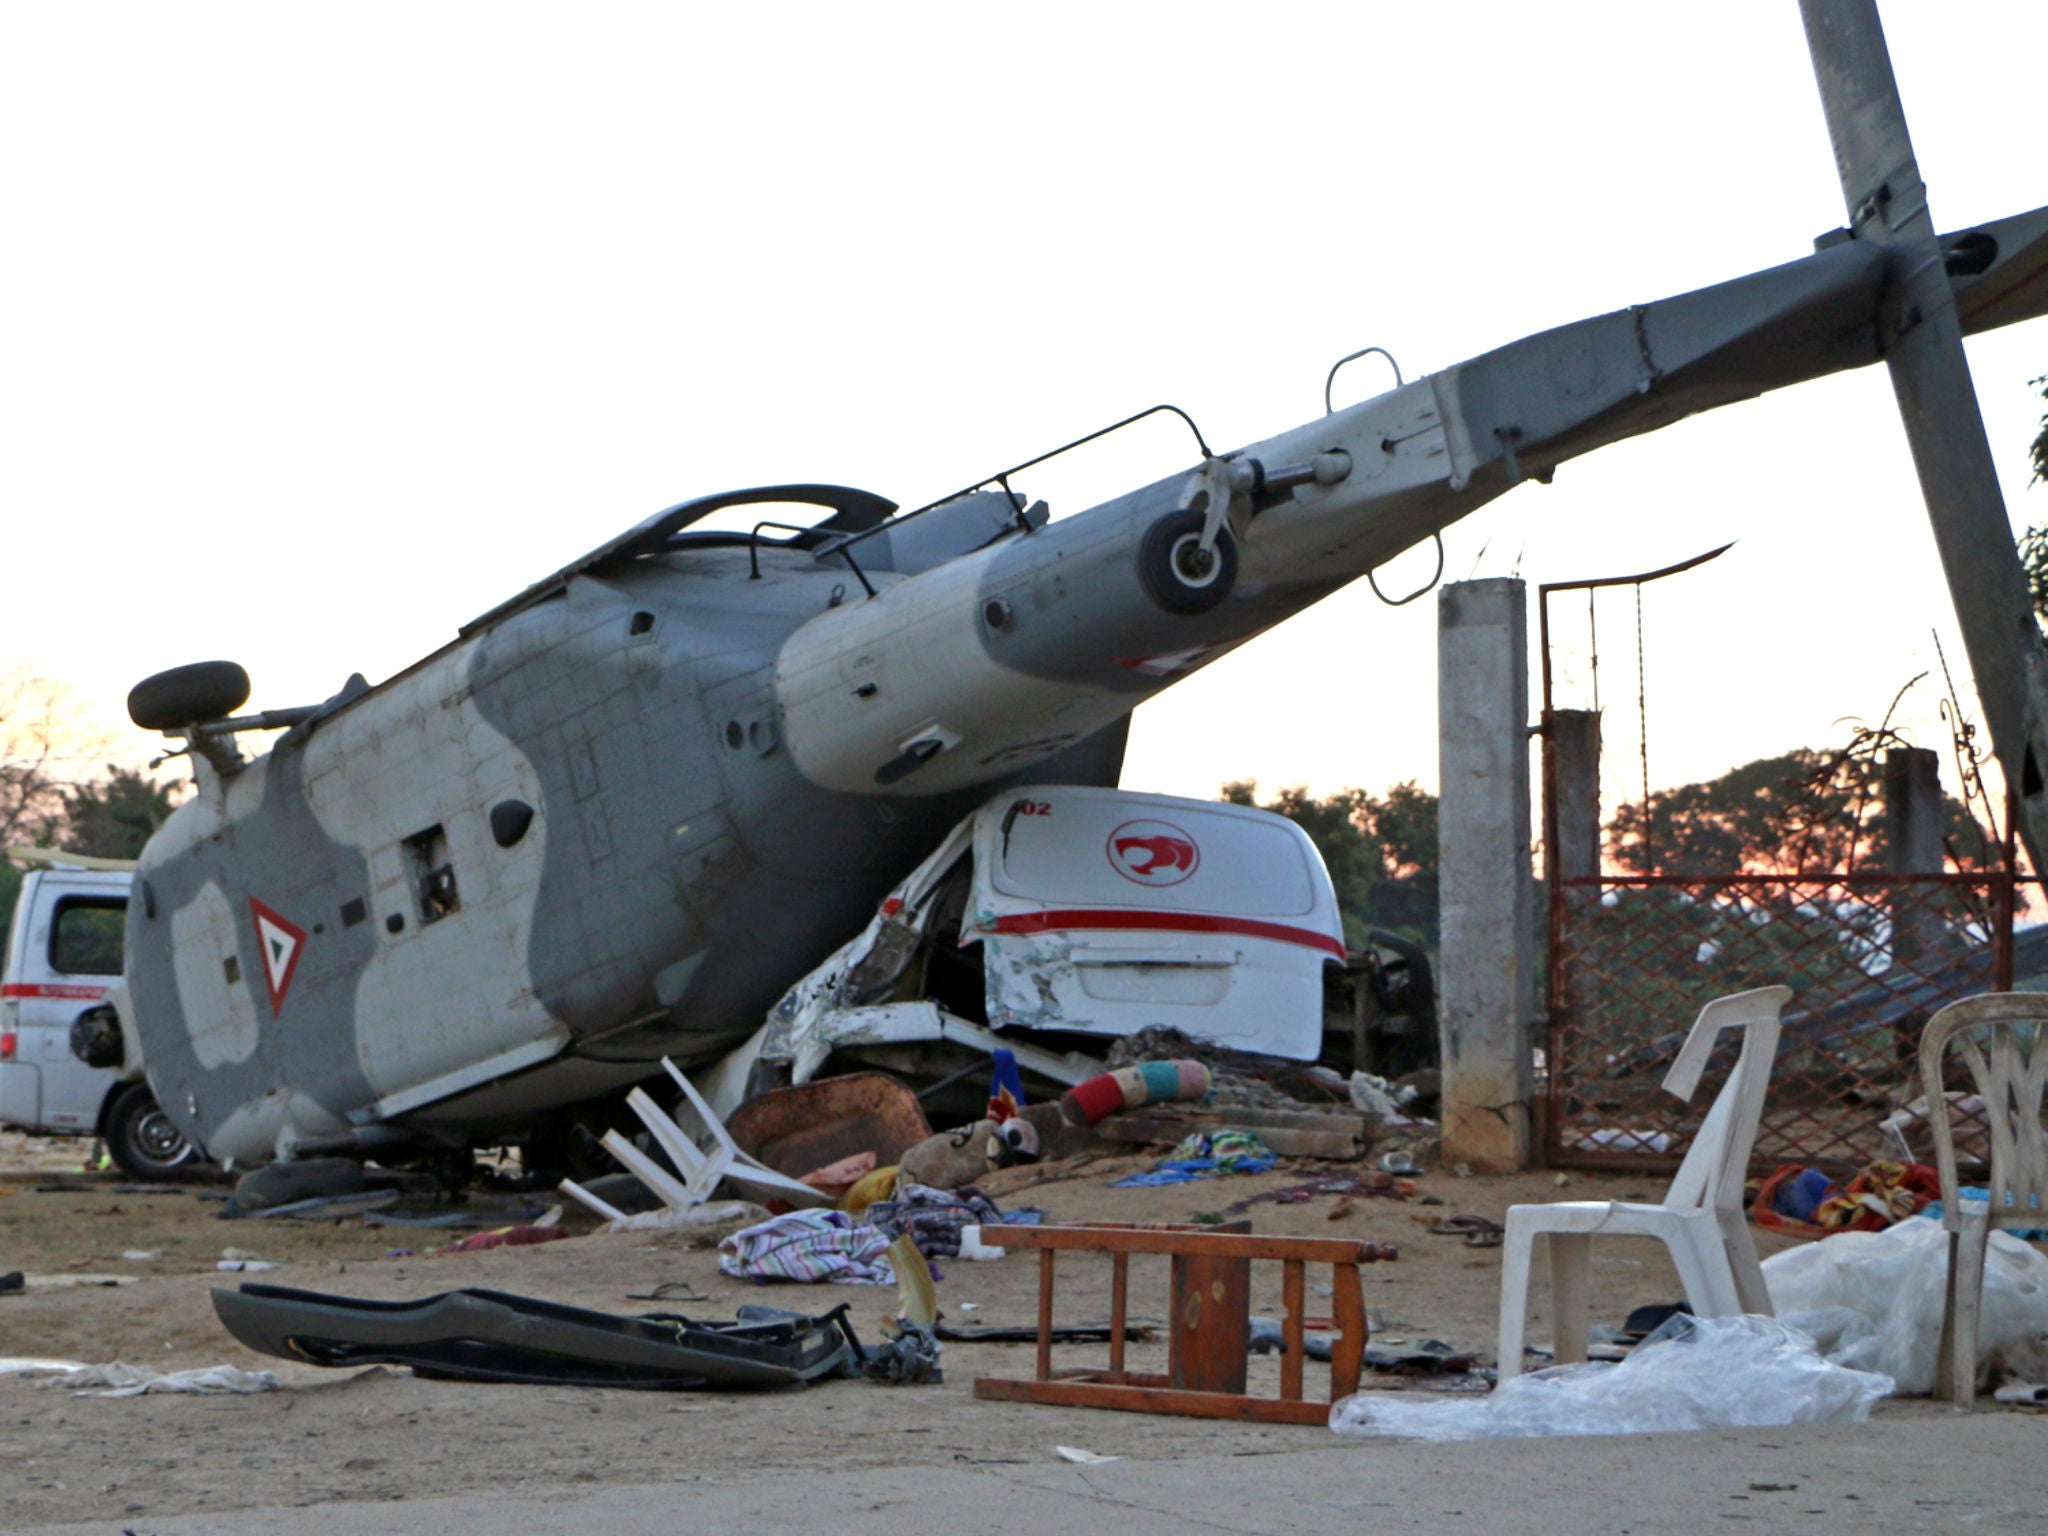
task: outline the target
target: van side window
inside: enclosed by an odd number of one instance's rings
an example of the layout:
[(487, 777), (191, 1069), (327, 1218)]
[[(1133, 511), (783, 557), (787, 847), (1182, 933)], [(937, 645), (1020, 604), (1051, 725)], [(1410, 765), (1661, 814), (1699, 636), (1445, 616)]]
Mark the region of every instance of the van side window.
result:
[(52, 924), (49, 956), (51, 968), (58, 973), (94, 975), (119, 975), (123, 966), (123, 937), (126, 903), (121, 898), (89, 897), (61, 899)]

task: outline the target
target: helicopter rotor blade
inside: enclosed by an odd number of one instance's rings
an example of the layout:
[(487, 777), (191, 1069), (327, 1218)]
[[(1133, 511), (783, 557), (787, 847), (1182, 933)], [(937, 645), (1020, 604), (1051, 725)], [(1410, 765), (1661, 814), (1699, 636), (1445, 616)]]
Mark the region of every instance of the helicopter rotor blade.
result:
[(1885, 252), (1887, 285), (1878, 320), (1878, 338), (1890, 375), (1994, 750), (2019, 805), (2018, 828), (2036, 871), (2048, 836), (2048, 658), (2033, 612), (1962, 342), (1964, 326), (1951, 273), (1964, 280), (1998, 258), (1996, 236), (1983, 233), (1945, 249), (1935, 232), (1874, 0), (1801, 0), (1801, 11), (1850, 219), (1849, 236)]

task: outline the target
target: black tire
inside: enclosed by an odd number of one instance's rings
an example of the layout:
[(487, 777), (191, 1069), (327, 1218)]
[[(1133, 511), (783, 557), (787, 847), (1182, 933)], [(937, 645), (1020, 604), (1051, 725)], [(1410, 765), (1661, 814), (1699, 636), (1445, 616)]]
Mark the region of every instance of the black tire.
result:
[(172, 1123), (145, 1084), (137, 1083), (121, 1089), (111, 1105), (106, 1118), (104, 1137), (109, 1154), (124, 1173), (139, 1181), (169, 1180), (188, 1171), (204, 1160), (196, 1148)]
[(1199, 548), (1205, 516), (1194, 508), (1184, 508), (1161, 517), (1143, 534), (1138, 551), (1138, 575), (1147, 594), (1162, 610), (1183, 616), (1207, 612), (1223, 602), (1233, 588), (1237, 572), (1237, 557), (1233, 538), (1227, 528), (1219, 530), (1213, 551), (1205, 558)]
[(179, 667), (148, 677), (133, 688), (128, 697), (128, 710), (132, 721), (144, 730), (174, 731), (198, 723), (228, 718), (247, 701), (251, 690), (250, 678), (240, 665), (225, 661), (209, 661)]

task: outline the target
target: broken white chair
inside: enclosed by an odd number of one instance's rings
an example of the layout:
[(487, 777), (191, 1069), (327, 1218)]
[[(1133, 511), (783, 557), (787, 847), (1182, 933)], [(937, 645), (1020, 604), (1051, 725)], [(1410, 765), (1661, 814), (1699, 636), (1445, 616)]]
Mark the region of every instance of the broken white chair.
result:
[[(636, 1087), (628, 1095), (629, 1106), (683, 1176), (679, 1179), (617, 1131), (609, 1131), (600, 1139), (603, 1146), (658, 1197), (669, 1210), (680, 1213), (709, 1201), (722, 1180), (731, 1183), (744, 1197), (760, 1201), (775, 1198), (798, 1208), (831, 1204), (831, 1197), (811, 1186), (770, 1169), (738, 1148), (721, 1120), (690, 1081), (667, 1057), (662, 1064), (712, 1139), (713, 1149), (706, 1153), (644, 1090)], [(572, 1180), (563, 1180), (558, 1188), (607, 1220), (624, 1223), (628, 1217)]]
[[(1967, 999), (1939, 1010), (1927, 1025), (1920, 1044), (1920, 1069), (1934, 1140), (1950, 1259), (1934, 1394), (1966, 1406), (1975, 1398), (1982, 1296), (1990, 1231), (2000, 1228), (2035, 1229), (2048, 1227), (2048, 1131), (2044, 1131), (2043, 1110), (2048, 1084), (2048, 993), (2005, 993)], [(1967, 1066), (1982, 1104), (1989, 1145), (1989, 1201), (1964, 1201), (1959, 1187), (1953, 1118), (1961, 1106), (1944, 1095), (1944, 1068), (1951, 1054)]]
[(1655, 1238), (1667, 1246), (1695, 1316), (1774, 1315), (1746, 1218), (1743, 1187), (1779, 1038), (1781, 1010), (1792, 994), (1788, 987), (1774, 985), (1714, 1000), (1701, 1011), (1663, 1082), (1664, 1089), (1689, 1102), (1721, 1031), (1740, 1028), (1745, 1034), (1736, 1064), (1687, 1151), (1661, 1205), (1586, 1200), (1510, 1207), (1505, 1225), (1498, 1347), (1498, 1376), (1501, 1382), (1521, 1374), (1532, 1249), (1537, 1235), (1547, 1235), (1555, 1320), (1554, 1359), (1560, 1363), (1585, 1360), (1588, 1340), (1587, 1297), (1591, 1239), (1615, 1236)]

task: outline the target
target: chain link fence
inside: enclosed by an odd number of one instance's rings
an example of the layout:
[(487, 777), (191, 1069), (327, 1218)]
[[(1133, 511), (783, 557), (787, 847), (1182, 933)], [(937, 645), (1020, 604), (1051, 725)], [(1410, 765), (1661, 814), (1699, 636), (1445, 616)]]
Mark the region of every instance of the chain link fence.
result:
[[(1855, 873), (1697, 877), (1604, 875), (1551, 881), (1547, 989), (1550, 1019), (1543, 1082), (1548, 1160), (1556, 1167), (1663, 1169), (1675, 1166), (1734, 1061), (1737, 1042), (1724, 1042), (1691, 1104), (1662, 1091), (1662, 1079), (1703, 1003), (1736, 990), (1781, 983), (1794, 989), (1754, 1155), (1761, 1169), (1788, 1162), (1848, 1168), (1899, 1152), (1883, 1123), (1919, 1097), (1917, 1042), (1928, 1017), (1945, 1004), (2048, 971), (2048, 927), (2014, 938), (2015, 877), (2008, 873), (1905, 875)], [(1909, 1116), (1905, 1132), (1916, 1157), (1929, 1148)]]

